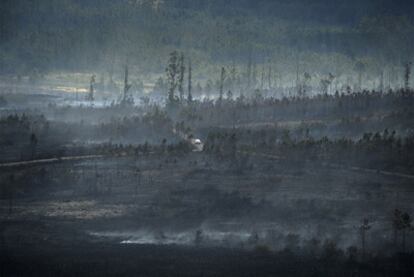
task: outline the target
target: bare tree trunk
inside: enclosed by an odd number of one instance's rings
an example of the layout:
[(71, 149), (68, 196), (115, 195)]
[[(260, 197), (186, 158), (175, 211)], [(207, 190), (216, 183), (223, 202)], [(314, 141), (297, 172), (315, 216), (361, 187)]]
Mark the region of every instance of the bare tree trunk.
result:
[(188, 67), (188, 94), (187, 101), (189, 104), (193, 101), (192, 92), (192, 67), (191, 60), (189, 60)]
[(222, 101), (223, 97), (224, 88), (225, 74), (225, 69), (223, 66), (221, 70), (220, 83), (219, 96), (219, 100)]
[(404, 228), (402, 232), (402, 249), (403, 253), (405, 253), (406, 245), (406, 229)]
[(362, 258), (364, 261), (365, 255), (365, 230), (362, 230), (361, 233), (362, 253)]
[(393, 237), (394, 243), (394, 245), (397, 249), (398, 243), (398, 232), (396, 228), (394, 228), (394, 239)]
[(268, 87), (270, 91), (272, 88), (272, 83), (271, 79), (272, 73), (272, 67), (270, 62), (269, 61), (268, 76)]

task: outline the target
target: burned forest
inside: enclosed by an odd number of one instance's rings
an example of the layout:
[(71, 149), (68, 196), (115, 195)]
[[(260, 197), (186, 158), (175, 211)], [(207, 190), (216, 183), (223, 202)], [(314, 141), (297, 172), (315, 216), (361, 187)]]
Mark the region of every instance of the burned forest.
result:
[(0, 5), (0, 276), (247, 276), (414, 276), (414, 3), (410, 0), (291, 0), (35, 0), (1, 0)]

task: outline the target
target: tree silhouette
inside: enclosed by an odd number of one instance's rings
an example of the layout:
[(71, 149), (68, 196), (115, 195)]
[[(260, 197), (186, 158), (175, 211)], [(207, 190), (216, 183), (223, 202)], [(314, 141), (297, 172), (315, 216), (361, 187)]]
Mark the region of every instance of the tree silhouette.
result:
[(36, 149), (38, 141), (36, 136), (33, 132), (30, 137), (30, 141), (31, 155), (31, 159), (34, 159), (36, 155)]
[(372, 226), (370, 224), (368, 219), (366, 218), (364, 218), (361, 225), (360, 224), (359, 229), (361, 237), (361, 243), (362, 255), (362, 259), (366, 258), (365, 257), (366, 249), (366, 232), (370, 230)]
[(219, 88), (219, 101), (220, 103), (223, 99), (224, 88), (225, 76), (225, 69), (223, 66), (221, 69), (220, 79)]
[(178, 65), (179, 74), (178, 83), (178, 87), (180, 102), (182, 103), (184, 100), (184, 82), (185, 68), (184, 59), (184, 55), (185, 54), (181, 53), (179, 58)]
[(90, 101), (94, 101), (94, 94), (95, 80), (96, 76), (94, 75), (92, 75), (90, 79), (90, 83), (89, 92), (86, 100)]
[(406, 212), (404, 212), (398, 209), (395, 209), (393, 215), (394, 240), (395, 245), (399, 244), (398, 243), (398, 233), (402, 231), (402, 248), (403, 252), (405, 252), (406, 246), (406, 238), (407, 232), (411, 230), (412, 228), (412, 219), (410, 215)]
[(192, 91), (192, 67), (191, 60), (189, 60), (188, 65), (188, 93), (187, 100), (188, 104), (191, 104), (193, 100)]
[(410, 62), (406, 63), (405, 66), (404, 79), (405, 85), (405, 89), (408, 90), (409, 90), (410, 86), (410, 82), (411, 70), (412, 63)]
[(172, 105), (175, 101), (176, 103), (175, 92), (176, 91), (179, 81), (179, 76), (180, 72), (179, 61), (178, 53), (177, 51), (173, 51), (170, 55), (168, 65), (166, 69), (167, 80), (169, 85), (168, 90), (168, 103)]

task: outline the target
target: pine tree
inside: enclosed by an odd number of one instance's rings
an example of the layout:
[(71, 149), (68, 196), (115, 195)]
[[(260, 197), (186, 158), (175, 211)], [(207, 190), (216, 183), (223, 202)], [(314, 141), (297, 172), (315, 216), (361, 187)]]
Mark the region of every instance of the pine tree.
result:
[(193, 101), (192, 92), (192, 67), (191, 60), (189, 60), (188, 65), (188, 95), (187, 100), (189, 104)]
[(252, 70), (252, 50), (250, 49), (248, 57), (247, 72), (247, 89), (250, 90), (251, 86)]
[(184, 82), (185, 68), (184, 59), (184, 55), (182, 52), (179, 59), (179, 79), (178, 88), (180, 100), (182, 103), (184, 100)]
[(270, 61), (269, 60), (268, 75), (268, 89), (271, 90), (272, 88), (272, 66)]
[(124, 77), (124, 87), (123, 96), (121, 102), (122, 105), (131, 104), (133, 104), (133, 98), (128, 95), (128, 93), (132, 85), (128, 83), (128, 79), (129, 75), (128, 67), (126, 64), (125, 68)]
[(94, 93), (95, 79), (95, 75), (92, 75), (90, 80), (90, 84), (89, 93), (87, 97), (87, 100), (90, 101), (94, 101)]
[(175, 101), (175, 91), (177, 87), (178, 83), (179, 72), (178, 57), (178, 53), (179, 52), (175, 51), (170, 54), (170, 56), (169, 61), (166, 70), (167, 79), (169, 87), (168, 88), (168, 102), (170, 103), (174, 103)]
[(404, 79), (405, 83), (405, 89), (408, 90), (409, 90), (410, 86), (411, 67), (412, 63), (410, 62), (408, 62), (407, 64), (406, 62), (405, 69)]
[(224, 84), (225, 78), (225, 69), (226, 68), (222, 67), (221, 72), (219, 88), (219, 101), (222, 101), (223, 97)]

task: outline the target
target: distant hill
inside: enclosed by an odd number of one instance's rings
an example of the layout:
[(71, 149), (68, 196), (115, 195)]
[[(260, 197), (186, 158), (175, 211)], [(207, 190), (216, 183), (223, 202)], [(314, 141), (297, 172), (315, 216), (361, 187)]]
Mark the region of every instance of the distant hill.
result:
[[(316, 71), (322, 72), (327, 63), (320, 60), (334, 60), (329, 67), (333, 67), (339, 62), (349, 70), (357, 60), (365, 59), (373, 67), (380, 67), (384, 64), (398, 64), (413, 57), (413, 48), (409, 46), (414, 39), (414, 3), (410, 0), (352, 0), (346, 1), (316, 0), (312, 1), (304, 0), (151, 0), (40, 0), (36, 1), (14, 0), (3, 0), (0, 9), (0, 74), (29, 74), (59, 70), (108, 70), (115, 64), (131, 63), (139, 65), (140, 72), (163, 73), (168, 53), (174, 49), (182, 50), (195, 61), (206, 75), (215, 73), (216, 65), (233, 63), (245, 65), (250, 54), (258, 64), (277, 60), (286, 71), (294, 71), (295, 59), (302, 59)], [(374, 65), (372, 60), (381, 61), (382, 65)]]

